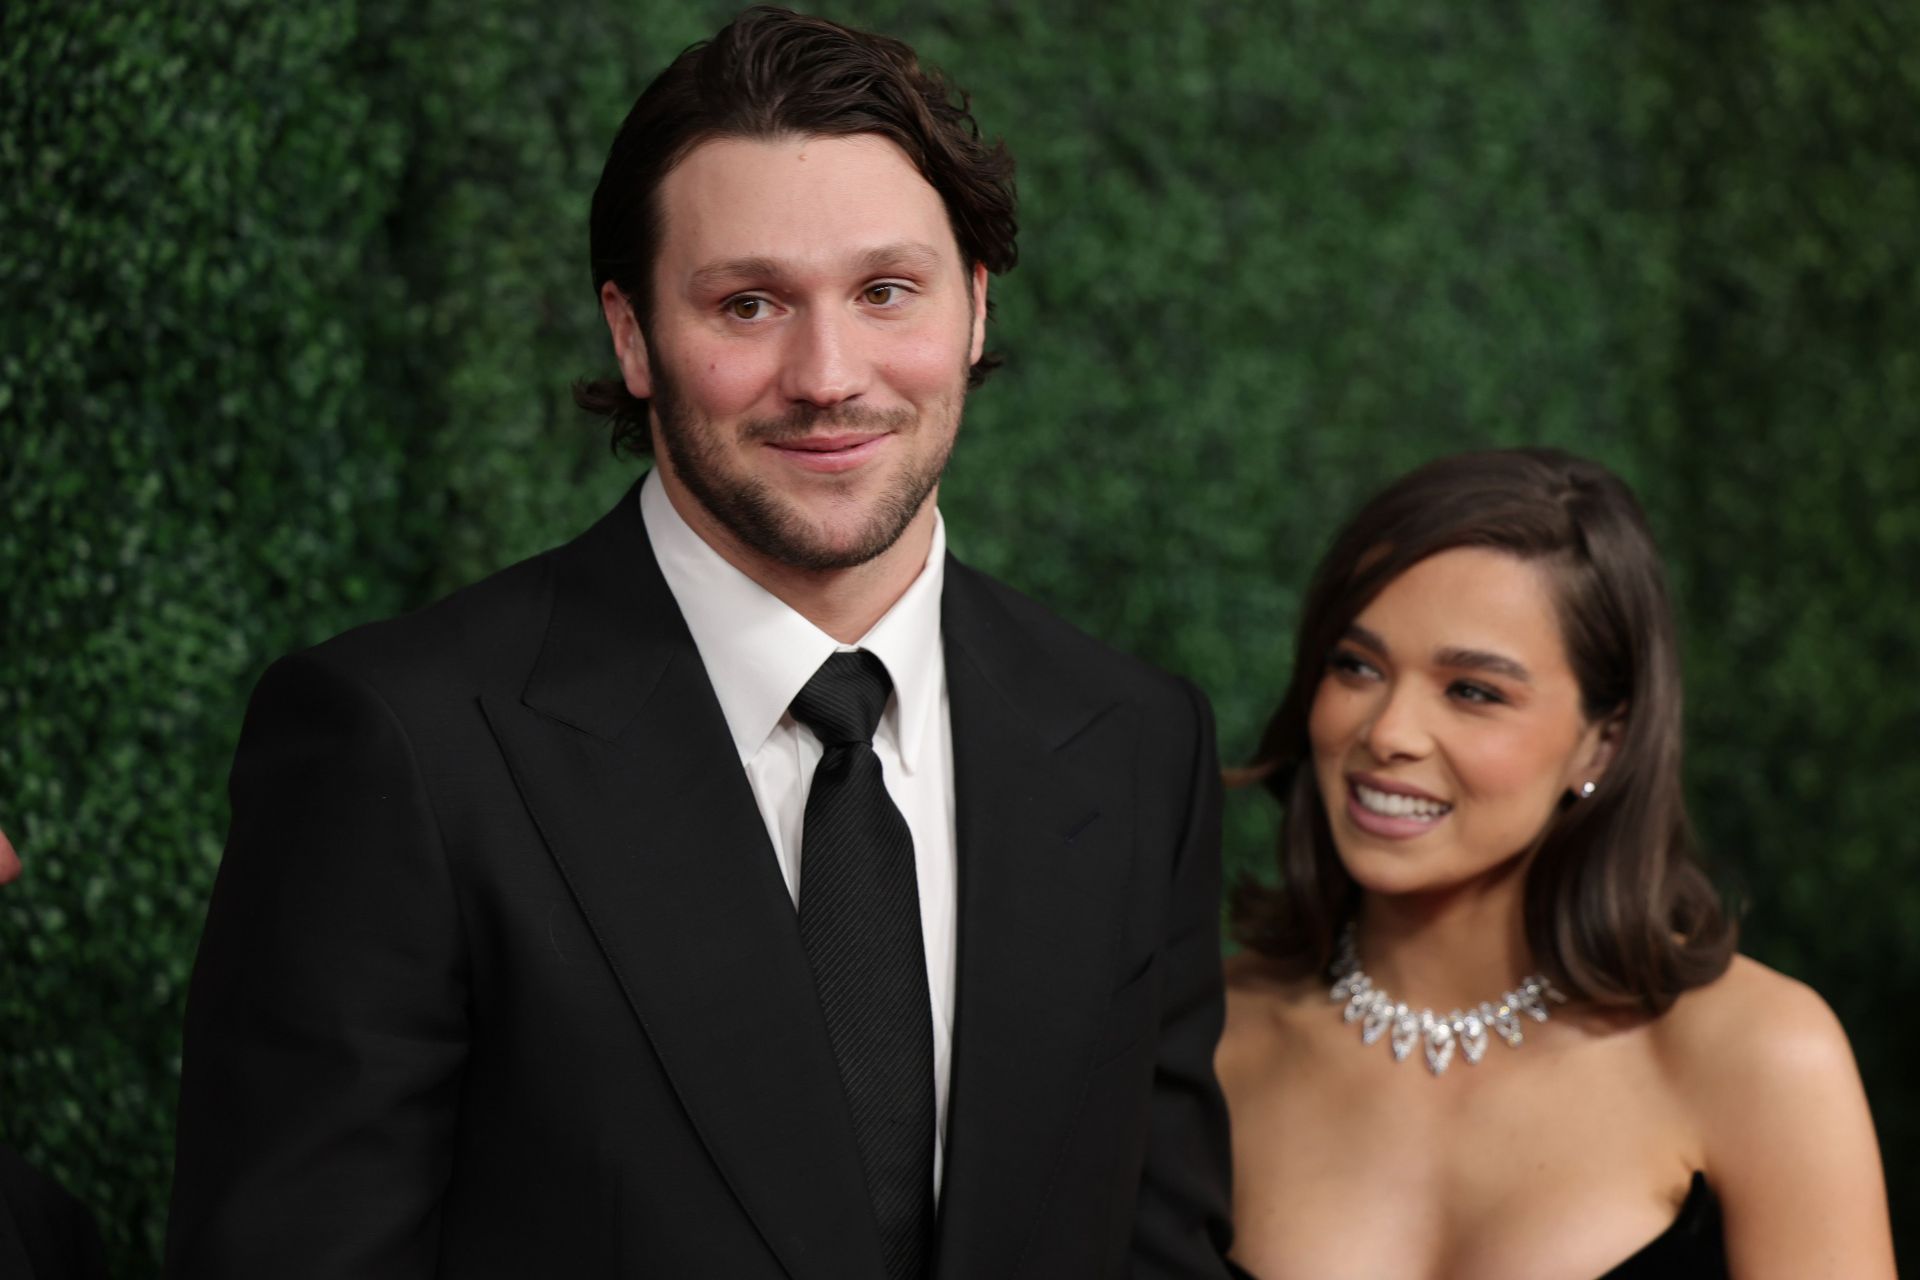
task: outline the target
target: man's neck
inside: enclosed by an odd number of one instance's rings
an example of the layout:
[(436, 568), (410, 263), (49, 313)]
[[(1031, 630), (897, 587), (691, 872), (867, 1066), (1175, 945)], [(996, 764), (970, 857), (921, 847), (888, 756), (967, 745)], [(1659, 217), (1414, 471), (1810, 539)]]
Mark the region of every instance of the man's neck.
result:
[(937, 486), (897, 540), (888, 549), (867, 563), (842, 569), (805, 570), (772, 559), (744, 545), (679, 483), (664, 483), (667, 498), (689, 528), (728, 563), (842, 645), (853, 644), (868, 633), (909, 588), (924, 568), (931, 548), (937, 508)]

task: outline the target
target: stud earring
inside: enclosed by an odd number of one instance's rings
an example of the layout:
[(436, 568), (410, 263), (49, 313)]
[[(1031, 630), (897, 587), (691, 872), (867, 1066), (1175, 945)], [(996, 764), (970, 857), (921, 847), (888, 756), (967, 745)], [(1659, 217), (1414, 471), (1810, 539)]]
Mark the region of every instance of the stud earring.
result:
[(1580, 788), (1578, 794), (1581, 799), (1586, 799), (1591, 797), (1596, 791), (1596, 786), (1594, 782), (1590, 780), (1583, 783)]

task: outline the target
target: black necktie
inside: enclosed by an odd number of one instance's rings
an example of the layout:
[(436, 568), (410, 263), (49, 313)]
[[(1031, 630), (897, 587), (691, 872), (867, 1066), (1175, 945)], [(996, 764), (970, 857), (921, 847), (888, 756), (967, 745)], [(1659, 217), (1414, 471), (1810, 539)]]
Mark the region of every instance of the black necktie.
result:
[(931, 1016), (912, 836), (887, 791), (871, 740), (892, 686), (885, 668), (875, 655), (862, 651), (833, 654), (791, 704), (792, 715), (815, 734), (824, 748), (804, 809), (799, 924), (852, 1116), (890, 1280), (916, 1280), (927, 1273), (934, 1216), (932, 1185), (935, 1116)]

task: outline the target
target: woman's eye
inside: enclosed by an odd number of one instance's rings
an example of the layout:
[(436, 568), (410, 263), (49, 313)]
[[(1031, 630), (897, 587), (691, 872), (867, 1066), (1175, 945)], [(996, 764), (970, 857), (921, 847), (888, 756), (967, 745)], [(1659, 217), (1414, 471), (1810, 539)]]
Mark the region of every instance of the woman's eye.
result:
[(764, 299), (750, 296), (743, 296), (730, 299), (723, 305), (726, 312), (734, 318), (744, 320), (762, 319), (766, 303)]
[(1464, 701), (1481, 704), (1498, 704), (1506, 701), (1501, 695), (1490, 687), (1469, 681), (1456, 681), (1451, 689), (1451, 694)]
[(1370, 663), (1356, 654), (1344, 651), (1336, 651), (1329, 659), (1329, 667), (1336, 672), (1359, 678), (1371, 678), (1378, 675), (1377, 669)]

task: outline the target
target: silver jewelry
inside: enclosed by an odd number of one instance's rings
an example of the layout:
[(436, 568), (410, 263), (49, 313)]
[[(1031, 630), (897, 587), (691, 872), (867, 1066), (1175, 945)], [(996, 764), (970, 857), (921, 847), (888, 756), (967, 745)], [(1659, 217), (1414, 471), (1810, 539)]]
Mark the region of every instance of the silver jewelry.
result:
[(1595, 793), (1596, 784), (1590, 780), (1583, 783), (1580, 788), (1578, 794), (1581, 799), (1589, 798)]
[(1464, 1013), (1457, 1008), (1442, 1019), (1429, 1008), (1414, 1010), (1374, 984), (1358, 963), (1354, 926), (1350, 921), (1341, 935), (1334, 962), (1330, 1000), (1345, 1003), (1344, 1021), (1360, 1023), (1362, 1043), (1371, 1045), (1387, 1034), (1395, 1062), (1407, 1059), (1416, 1044), (1424, 1041), (1426, 1062), (1432, 1075), (1444, 1074), (1458, 1045), (1470, 1065), (1479, 1063), (1487, 1046), (1489, 1028), (1515, 1049), (1523, 1042), (1521, 1015), (1543, 1024), (1549, 1017), (1547, 1003), (1566, 1003), (1566, 998), (1543, 975), (1529, 975), (1497, 1002), (1484, 1002)]

